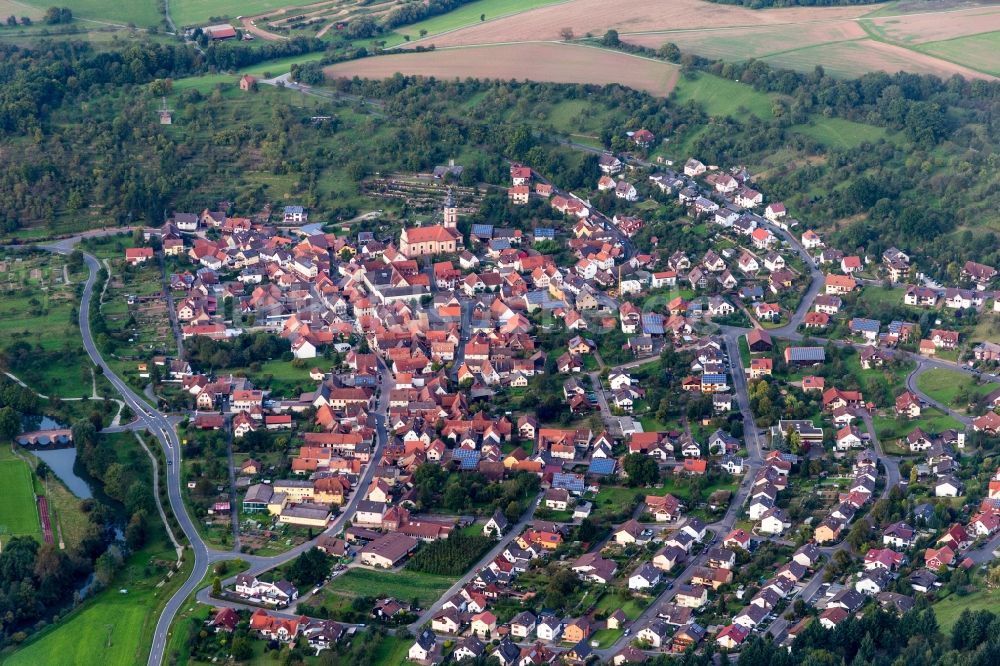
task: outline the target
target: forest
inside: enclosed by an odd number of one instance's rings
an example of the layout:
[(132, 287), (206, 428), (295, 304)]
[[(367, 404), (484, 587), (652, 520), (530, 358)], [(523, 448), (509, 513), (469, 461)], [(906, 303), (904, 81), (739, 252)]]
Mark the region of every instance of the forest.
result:
[[(211, 47), (205, 56), (181, 46), (128, 47), (102, 52), (56, 44), (33, 50), (6, 46), (0, 56), (0, 133), (24, 137), (10, 142), (8, 157), (0, 167), (0, 228), (8, 231), (73, 219), (89, 224), (161, 223), (166, 210), (203, 207), (207, 195), (232, 201), (238, 213), (256, 212), (270, 198), (266, 189), (241, 177), (249, 171), (291, 178), (304, 205), (321, 209), (329, 221), (357, 212), (359, 182), (376, 171), (421, 171), (461, 153), (467, 155), (465, 181), (504, 182), (505, 158), (524, 161), (566, 189), (592, 183), (593, 164), (557, 142), (557, 132), (545, 121), (544, 110), (566, 101), (585, 100), (609, 119), (599, 134), (606, 147), (622, 148), (624, 132), (644, 126), (660, 136), (686, 142), (700, 159), (718, 164), (759, 163), (778, 153), (793, 156), (769, 172), (766, 193), (812, 227), (835, 229), (836, 245), (876, 255), (892, 244), (910, 252), (930, 276), (949, 277), (969, 257), (991, 265), (1000, 261), (1000, 242), (983, 222), (1000, 204), (993, 161), (1000, 84), (904, 74), (870, 74), (855, 80), (835, 79), (819, 69), (807, 74), (778, 70), (759, 62), (732, 64), (709, 61), (663, 47), (653, 55), (679, 60), (686, 71), (736, 79), (774, 97), (774, 117), (709, 117), (696, 102), (679, 104), (620, 87), (479, 81), (444, 82), (396, 76), (384, 81), (335, 81), (336, 92), (359, 97), (379, 112), (360, 119), (353, 113), (337, 113), (331, 124), (309, 124), (284, 105), (254, 110), (253, 121), (237, 115), (230, 99), (189, 89), (176, 99), (182, 132), (166, 131), (155, 123), (153, 110), (177, 77), (270, 56), (316, 48), (309, 40), (292, 41), (251, 51), (230, 45)], [(884, 127), (888, 137), (853, 147), (829, 147), (790, 128), (827, 116)], [(661, 226), (679, 213), (666, 205), (651, 217)], [(316, 68), (302, 67), (296, 71), (310, 77)], [(455, 101), (476, 100), (470, 110)], [(549, 218), (548, 213), (534, 210), (532, 217)]]

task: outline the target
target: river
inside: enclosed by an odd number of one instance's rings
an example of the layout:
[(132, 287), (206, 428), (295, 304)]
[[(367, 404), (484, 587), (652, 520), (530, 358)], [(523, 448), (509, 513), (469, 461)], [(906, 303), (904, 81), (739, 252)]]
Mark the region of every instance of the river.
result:
[(64, 448), (51, 450), (33, 450), (29, 452), (46, 463), (52, 471), (68, 488), (74, 495), (82, 499), (88, 499), (94, 496), (87, 482), (76, 474), (73, 470), (77, 452), (75, 448)]

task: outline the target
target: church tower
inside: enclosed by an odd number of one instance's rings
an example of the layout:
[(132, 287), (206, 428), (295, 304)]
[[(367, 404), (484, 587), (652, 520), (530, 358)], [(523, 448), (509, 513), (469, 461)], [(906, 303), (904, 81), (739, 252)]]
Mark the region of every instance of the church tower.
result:
[(443, 226), (447, 228), (457, 228), (458, 220), (458, 212), (451, 189), (449, 188), (444, 205), (443, 212)]

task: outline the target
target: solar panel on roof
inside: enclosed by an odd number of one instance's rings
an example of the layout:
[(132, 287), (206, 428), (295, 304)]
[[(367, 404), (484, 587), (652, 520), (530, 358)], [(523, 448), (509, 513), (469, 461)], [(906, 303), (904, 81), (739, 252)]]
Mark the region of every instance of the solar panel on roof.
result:
[(616, 463), (614, 459), (610, 458), (593, 458), (587, 472), (594, 474), (607, 475), (613, 473), (615, 468)]

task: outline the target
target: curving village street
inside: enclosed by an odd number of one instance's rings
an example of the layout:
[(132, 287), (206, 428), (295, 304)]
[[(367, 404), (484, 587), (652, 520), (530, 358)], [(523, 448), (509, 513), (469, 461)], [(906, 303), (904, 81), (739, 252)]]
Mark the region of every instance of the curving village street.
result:
[[(265, 557), (239, 553), (239, 540), (231, 550), (213, 550), (206, 545), (188, 514), (181, 493), (181, 447), (175, 428), (180, 418), (154, 408), (111, 369), (95, 345), (88, 316), (100, 265), (94, 256), (83, 253), (88, 272), (79, 313), (79, 324), (86, 352), (137, 417), (131, 424), (116, 426), (110, 430), (144, 430), (157, 438), (165, 459), (169, 507), (177, 519), (188, 545), (184, 549), (184, 557), (193, 557), (193, 565), (186, 581), (170, 598), (158, 620), (148, 660), (150, 666), (162, 664), (172, 622), (185, 600), (194, 592), (214, 562), (239, 557), (250, 563), (249, 573), (259, 575), (289, 561), (313, 546), (314, 539), (277, 556)], [(731, 531), (748, 498), (752, 480), (764, 462), (762, 432), (756, 425), (750, 407), (747, 380), (740, 363), (739, 338), (751, 329), (726, 326), (719, 335), (732, 372), (735, 394), (743, 420), (748, 456), (744, 477), (723, 518), (708, 525), (712, 543)], [(386, 428), (392, 374), (380, 360), (380, 388), (375, 412), (376, 442), (372, 457), (353, 495), (323, 534), (337, 534), (354, 516), (365, 489), (372, 481), (380, 455), (389, 438)], [(803, 336), (796, 331), (823, 285), (823, 274), (798, 242), (786, 229), (771, 227), (791, 244), (809, 267), (811, 281), (796, 311), (785, 325), (768, 331), (774, 339), (800, 340)], [(434, 603), (424, 610), (410, 628), (416, 632), (440, 610), (444, 603), (466, 585), (480, 568), (495, 558), (533, 518), (536, 501), (515, 528)], [(982, 375), (960, 364), (896, 351), (914, 360), (916, 367), (906, 380), (906, 386), (924, 401), (968, 424), (971, 420), (920, 392), (915, 378), (930, 368), (945, 368), (998, 382), (997, 377)], [(691, 559), (669, 587), (649, 604), (632, 626), (642, 627), (655, 618), (662, 605), (671, 601), (680, 584), (687, 583), (706, 557), (707, 551)], [(883, 497), (900, 481), (898, 461), (885, 453), (875, 434), (871, 414), (861, 409), (860, 415), (873, 439), (876, 456), (886, 476)], [(603, 418), (610, 423), (613, 418), (596, 372), (591, 374)], [(82, 235), (41, 246), (48, 251), (68, 254), (81, 239)], [(210, 598), (207, 590), (201, 590), (197, 600), (219, 606), (254, 608), (248, 605)], [(595, 652), (603, 658), (610, 658), (629, 642), (629, 636), (621, 636), (616, 643)], [(468, 339), (470, 324), (470, 302), (464, 301), (461, 320), (462, 340)], [(815, 594), (822, 580), (822, 568), (800, 592), (805, 598)], [(771, 625), (770, 633), (780, 640), (788, 629), (788, 622), (779, 618)], [(627, 370), (649, 362), (649, 358), (641, 358), (611, 368), (612, 372)], [(977, 556), (981, 559), (1000, 543), (997, 536)], [(627, 237), (619, 236), (627, 252), (633, 252)], [(823, 550), (828, 555), (846, 545), (842, 544)], [(617, 230), (607, 218), (603, 222), (609, 230)], [(835, 340), (838, 345), (853, 344)], [(827, 341), (813, 338), (819, 344)]]

